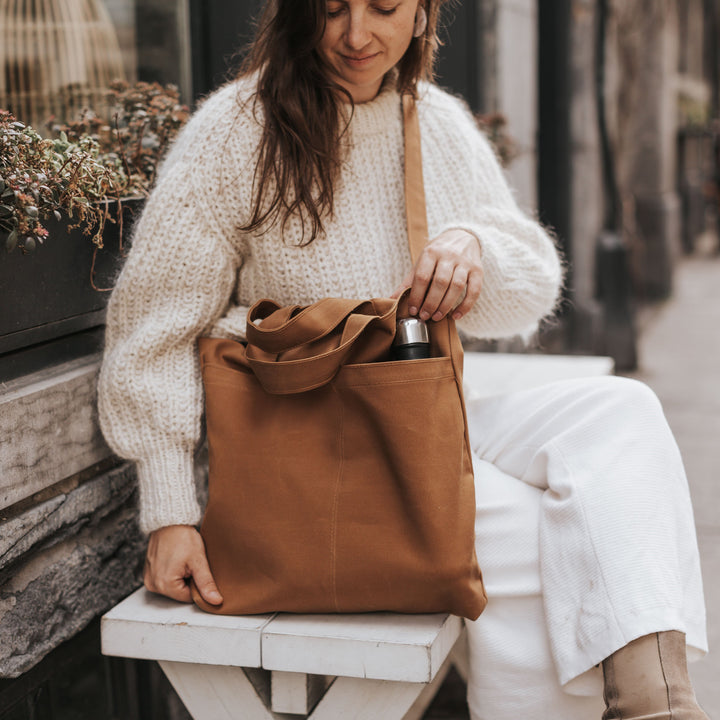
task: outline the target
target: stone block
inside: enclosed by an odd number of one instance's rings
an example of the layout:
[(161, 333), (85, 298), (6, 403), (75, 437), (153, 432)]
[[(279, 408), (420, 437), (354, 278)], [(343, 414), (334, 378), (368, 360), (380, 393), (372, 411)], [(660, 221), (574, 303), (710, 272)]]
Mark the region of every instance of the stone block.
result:
[(96, 381), (99, 357), (87, 357), (4, 384), (0, 392), (0, 508), (5, 508), (24, 499), (109, 457), (111, 453), (103, 439), (97, 422), (96, 401)]
[[(65, 498), (58, 497), (39, 508), (31, 508), (25, 520), (44, 515), (45, 519), (40, 525), (29, 527), (19, 518), (15, 519), (12, 539), (7, 542), (6, 552), (15, 553), (30, 549), (4, 570), (9, 576), (0, 587), (0, 678), (17, 677), (32, 667), (50, 651), (85, 627), (94, 617), (106, 611), (140, 584), (145, 542), (137, 527), (135, 501), (124, 469), (74, 490)], [(29, 529), (27, 544), (22, 541), (23, 527)]]
[(132, 464), (126, 463), (84, 483), (78, 477), (63, 484), (57, 494), (24, 508), (20, 505), (11, 508), (12, 514), (0, 512), (0, 583), (4, 574), (3, 570), (24, 555), (55, 545), (76, 534), (85, 526), (96, 525), (106, 516), (128, 503), (136, 488), (135, 476)]

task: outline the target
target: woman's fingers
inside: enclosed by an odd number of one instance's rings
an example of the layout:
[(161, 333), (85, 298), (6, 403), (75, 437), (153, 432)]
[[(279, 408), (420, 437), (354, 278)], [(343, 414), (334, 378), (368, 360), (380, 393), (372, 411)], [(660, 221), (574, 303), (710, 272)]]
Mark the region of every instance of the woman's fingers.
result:
[[(415, 267), (404, 282), (404, 287), (411, 287), (408, 299), (408, 307), (411, 315), (417, 315), (424, 320), (438, 320), (450, 313), (457, 319), (467, 313), (477, 301), (481, 291), (483, 275), (480, 246), (476, 238), (465, 230), (447, 230), (426, 246)], [(403, 291), (399, 288), (393, 297), (397, 297)]]
[(205, 553), (203, 551), (202, 555), (198, 555), (193, 558), (191, 569), (193, 579), (200, 593), (204, 600), (211, 604), (219, 604), (224, 601), (215, 583), (210, 570)]
[(483, 281), (483, 274), (482, 267), (469, 275), (467, 282), (465, 296), (455, 309), (453, 313), (453, 318), (457, 320), (466, 314), (474, 305), (477, 301), (481, 292)]
[(449, 278), (446, 270), (442, 270), (435, 275), (431, 286), (420, 310), (420, 318), (426, 320), (430, 318), (436, 321), (446, 316), (462, 299), (466, 292), (468, 280), (468, 273), (465, 267), (458, 266), (451, 269)]
[[(414, 269), (412, 280), (410, 285), (411, 289), (408, 299), (408, 307), (411, 315), (419, 315), (424, 320), (429, 318), (432, 313), (423, 318), (423, 312), (427, 313), (427, 309), (434, 302), (439, 303), (438, 295), (445, 292), (441, 288), (441, 284), (447, 281), (440, 278), (435, 281), (437, 270), (438, 257), (426, 248), (420, 257)], [(434, 294), (428, 303), (427, 296), (434, 281), (435, 282)]]
[(182, 602), (192, 602), (188, 580), (192, 577), (201, 594), (206, 601), (212, 604), (222, 603), (222, 598), (214, 582), (208, 563), (203, 540), (198, 531), (193, 526), (175, 525), (161, 528), (150, 534), (143, 578), (146, 589)]

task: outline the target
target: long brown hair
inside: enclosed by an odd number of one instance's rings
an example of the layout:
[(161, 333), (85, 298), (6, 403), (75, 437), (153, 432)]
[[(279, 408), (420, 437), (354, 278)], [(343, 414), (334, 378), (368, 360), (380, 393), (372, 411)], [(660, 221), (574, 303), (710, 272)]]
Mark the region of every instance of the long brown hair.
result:
[[(254, 41), (239, 76), (258, 73), (256, 101), (261, 104), (264, 115), (263, 130), (255, 172), (252, 216), (242, 230), (266, 230), (280, 218), (283, 229), (290, 216), (297, 215), (302, 223), (302, 246), (311, 243), (323, 229), (323, 219), (333, 215), (334, 187), (343, 159), (340, 139), (347, 127), (348, 117), (342, 113), (340, 93), (344, 93), (352, 109), (352, 99), (347, 91), (326, 77), (317, 49), (324, 32), (327, 15), (327, 0), (267, 0)], [(419, 38), (413, 38), (407, 51), (397, 66), (397, 89), (415, 95), (418, 80), (432, 80), (435, 54), (439, 43), (437, 32), (439, 7), (446, 0), (420, 0), (428, 15), (427, 29)]]

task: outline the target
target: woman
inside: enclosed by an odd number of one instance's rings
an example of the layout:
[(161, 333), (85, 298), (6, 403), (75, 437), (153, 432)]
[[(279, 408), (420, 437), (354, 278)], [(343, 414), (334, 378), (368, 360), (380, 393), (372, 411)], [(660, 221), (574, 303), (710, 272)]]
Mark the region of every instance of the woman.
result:
[[(202, 389), (194, 343), (201, 334), (244, 338), (246, 308), (262, 296), (284, 304), (313, 302), (325, 296), (353, 297), (396, 296), (409, 286), (411, 312), (430, 320), (452, 313), (469, 337), (502, 337), (528, 331), (554, 309), (563, 274), (553, 243), (539, 225), (519, 212), (491, 150), (461, 103), (430, 84), (439, 0), (275, 0), (269, 2), (244, 72), (205, 101), (170, 152), (135, 234), (133, 247), (108, 309), (107, 346), (100, 384), (100, 415), (106, 437), (118, 454), (137, 461), (141, 528), (150, 534), (144, 580), (148, 589), (188, 602), (190, 575), (208, 603), (221, 603), (196, 526), (201, 518), (193, 481), (193, 453), (201, 431)], [(478, 488), (478, 551), (490, 600), (487, 611), (470, 628), (471, 661), (469, 701), (474, 718), (581, 718), (601, 715), (595, 665), (603, 664), (608, 718), (706, 718), (694, 699), (685, 666), (685, 647), (705, 650), (704, 609), (689, 495), (677, 451), (655, 397), (642, 385), (618, 378), (564, 383), (516, 395), (467, 401)], [(430, 240), (414, 268), (407, 247), (403, 189), (403, 150), (400, 92), (416, 93), (421, 129)]]

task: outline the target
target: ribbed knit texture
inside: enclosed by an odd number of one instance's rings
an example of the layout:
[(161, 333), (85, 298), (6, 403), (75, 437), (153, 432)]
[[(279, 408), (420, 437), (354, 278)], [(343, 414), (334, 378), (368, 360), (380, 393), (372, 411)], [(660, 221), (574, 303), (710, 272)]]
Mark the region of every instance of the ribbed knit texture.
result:
[[(262, 119), (259, 106), (253, 111), (251, 78), (224, 86), (205, 101), (181, 133), (159, 173), (158, 181), (134, 233), (132, 250), (110, 300), (107, 319), (106, 348), (99, 389), (100, 420), (105, 437), (118, 455), (137, 461), (140, 486), (140, 525), (145, 532), (170, 524), (196, 524), (200, 519), (192, 472), (193, 451), (199, 439), (203, 398), (195, 341), (202, 335), (244, 338), (247, 307), (266, 296), (282, 304), (310, 303), (327, 296), (362, 298), (389, 296), (410, 268), (404, 204), (402, 110), (398, 93), (389, 86), (373, 101), (356, 106), (347, 137), (347, 160), (336, 188), (334, 217), (325, 222), (325, 234), (303, 249), (299, 221), (252, 235), (238, 229), (249, 217), (253, 199), (252, 184)], [(465, 334), (477, 337), (504, 337), (528, 331), (553, 309), (563, 274), (553, 243), (539, 225), (519, 211), (492, 151), (462, 103), (434, 86), (423, 86), (418, 104), (430, 238), (449, 228), (466, 228), (481, 243), (485, 285), (476, 306), (459, 324)]]

